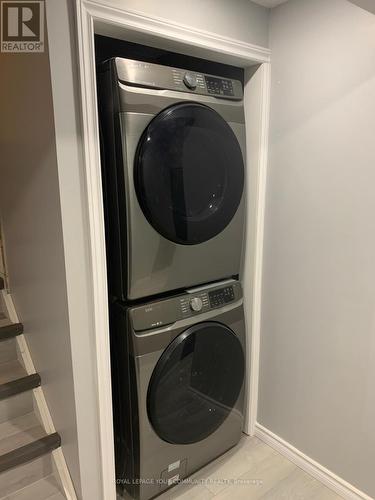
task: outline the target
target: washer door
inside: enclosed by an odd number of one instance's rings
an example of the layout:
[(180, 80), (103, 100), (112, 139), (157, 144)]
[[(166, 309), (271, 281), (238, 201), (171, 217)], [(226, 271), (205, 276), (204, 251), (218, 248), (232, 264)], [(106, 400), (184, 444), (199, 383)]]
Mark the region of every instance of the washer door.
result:
[(159, 360), (152, 375), (148, 391), (147, 403), (149, 420), (158, 436), (165, 441), (175, 444), (189, 444), (197, 442), (207, 437), (220, 427), (235, 405), (242, 387), (245, 368), (244, 354), (239, 340), (229, 328), (219, 323), (207, 322), (193, 326), (175, 338), (165, 351)]
[(180, 244), (197, 244), (208, 240), (220, 233), (231, 221), (237, 210), (241, 199), (244, 182), (244, 166), (241, 150), (235, 134), (223, 118), (213, 109), (197, 103), (180, 103), (165, 109), (152, 120), (142, 135), (136, 152), (134, 176), (136, 193), (143, 212), (150, 224), (165, 238)]

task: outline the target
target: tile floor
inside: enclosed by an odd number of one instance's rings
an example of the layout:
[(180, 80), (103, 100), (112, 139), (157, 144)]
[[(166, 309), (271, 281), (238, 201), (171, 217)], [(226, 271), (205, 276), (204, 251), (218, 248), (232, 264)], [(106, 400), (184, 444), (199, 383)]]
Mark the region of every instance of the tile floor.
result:
[(257, 438), (244, 437), (240, 443), (234, 448), (190, 477), (187, 483), (180, 484), (172, 488), (157, 498), (159, 500), (207, 500), (212, 499), (221, 500), (338, 500), (342, 498), (316, 480)]

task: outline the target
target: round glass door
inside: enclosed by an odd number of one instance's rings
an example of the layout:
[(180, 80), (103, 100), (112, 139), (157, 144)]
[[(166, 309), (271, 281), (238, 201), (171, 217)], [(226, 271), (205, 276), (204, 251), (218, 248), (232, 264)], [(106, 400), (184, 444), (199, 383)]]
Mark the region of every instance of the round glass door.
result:
[(235, 214), (241, 200), (244, 182), (244, 168), (241, 150), (235, 134), (223, 118), (213, 109), (197, 103), (181, 103), (172, 106), (159, 113), (148, 125), (139, 142), (135, 158), (134, 178), (137, 197), (144, 214), (151, 225), (166, 238), (180, 244), (197, 244), (208, 240), (220, 233), (230, 222)]
[(245, 368), (244, 355), (240, 341), (230, 329), (220, 323), (208, 322), (193, 326), (175, 338), (162, 355), (155, 368), (149, 385), (147, 401), (149, 419), (155, 431), (161, 439), (174, 444), (188, 444), (197, 442), (207, 437), (220, 427), (235, 405), (242, 387)]

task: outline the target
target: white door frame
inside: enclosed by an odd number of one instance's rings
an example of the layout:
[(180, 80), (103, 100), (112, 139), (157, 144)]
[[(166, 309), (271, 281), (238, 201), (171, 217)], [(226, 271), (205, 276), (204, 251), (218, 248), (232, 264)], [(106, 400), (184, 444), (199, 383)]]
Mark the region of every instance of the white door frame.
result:
[(94, 33), (106, 34), (129, 40), (179, 51), (241, 66), (246, 69), (245, 101), (247, 129), (247, 164), (249, 168), (247, 190), (252, 194), (248, 204), (247, 239), (246, 245), (247, 256), (244, 266), (243, 278), (248, 327), (251, 334), (249, 350), (251, 365), (247, 394), (248, 415), (245, 431), (250, 434), (254, 433), (256, 419), (259, 360), (259, 337), (264, 206), (268, 142), (270, 72), (270, 50), (172, 22), (124, 9), (115, 8), (89, 0), (77, 0), (77, 22), (83, 134), (84, 166), (89, 224), (86, 232), (90, 241), (94, 320), (93, 324), (96, 348), (96, 372), (98, 388), (98, 408), (103, 487), (102, 498), (115, 500), (114, 463), (111, 394), (109, 334), (107, 300), (105, 239), (101, 184), (101, 177), (94, 52)]

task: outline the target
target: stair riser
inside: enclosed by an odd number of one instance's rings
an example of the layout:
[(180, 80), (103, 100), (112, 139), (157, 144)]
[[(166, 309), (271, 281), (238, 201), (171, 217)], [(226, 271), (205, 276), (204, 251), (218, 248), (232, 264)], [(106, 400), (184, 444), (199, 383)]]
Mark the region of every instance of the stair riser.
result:
[(43, 429), (40, 425), (37, 425), (32, 428), (27, 429), (17, 433), (15, 432), (11, 433), (7, 436), (0, 440), (0, 456), (13, 450), (18, 447), (28, 444), (45, 436), (46, 434)]
[(32, 484), (27, 487), (4, 498), (1, 500), (64, 500), (65, 498), (62, 493), (55, 476), (51, 474), (42, 480)]
[(3, 326), (8, 326), (10, 323), (10, 321), (6, 314), (4, 314), (0, 309), (0, 328), (5, 327)]
[(17, 358), (17, 340), (14, 338), (11, 339), (0, 341), (0, 364), (5, 363), (16, 360)]
[(0, 474), (0, 498), (11, 494), (51, 474), (52, 474), (52, 459), (51, 454), (47, 454), (31, 462), (18, 466)]
[(33, 396), (32, 391), (28, 391), (8, 398), (0, 401), (0, 424), (7, 421), (22, 415), (24, 415), (33, 411)]

